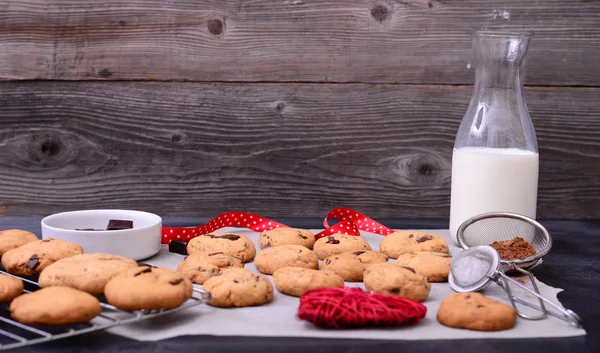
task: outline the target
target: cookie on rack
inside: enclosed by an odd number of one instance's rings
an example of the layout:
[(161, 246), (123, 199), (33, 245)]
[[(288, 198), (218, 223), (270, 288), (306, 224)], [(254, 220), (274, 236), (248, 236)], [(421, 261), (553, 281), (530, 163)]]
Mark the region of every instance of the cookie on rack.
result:
[(449, 250), (446, 240), (441, 236), (421, 231), (399, 231), (387, 235), (381, 242), (379, 246), (381, 252), (386, 253), (391, 258), (397, 258), (404, 253), (424, 251), (448, 254)]
[(10, 315), (16, 320), (27, 325), (65, 325), (89, 322), (101, 312), (101, 306), (99, 300), (91, 294), (68, 287), (48, 287), (26, 294), (21, 295), (13, 300), (10, 305)]
[(80, 290), (93, 294), (102, 294), (107, 282), (116, 275), (129, 269), (138, 267), (137, 261), (121, 256), (101, 253), (87, 253), (61, 259), (51, 264), (42, 271), (38, 280), (40, 287), (63, 286), (71, 287)]
[(280, 228), (275, 228), (271, 230), (263, 231), (259, 236), (258, 242), (261, 249), (283, 245), (300, 245), (312, 250), (316, 240), (314, 234), (310, 231), (305, 229), (282, 227)]
[(244, 268), (231, 268), (222, 271), (219, 275), (209, 278), (203, 285), (203, 289), (211, 293), (211, 298), (207, 304), (216, 307), (246, 307), (263, 305), (270, 302), (273, 297), (273, 287), (269, 279), (265, 275), (254, 273)]
[(24, 230), (16, 229), (7, 229), (9, 230), (0, 231), (0, 256), (1, 256), (8, 251), (19, 247), (33, 241), (40, 240), (35, 234)]
[(515, 326), (517, 318), (517, 314), (515, 309), (508, 305), (485, 296), (480, 293), (475, 292), (471, 293), (454, 293), (444, 299), (439, 306), (437, 313), (437, 319), (441, 324), (449, 327), (481, 331), (494, 331), (509, 330)]
[(188, 254), (200, 253), (207, 254), (219, 252), (238, 258), (244, 263), (253, 260), (256, 254), (256, 249), (252, 241), (248, 238), (242, 235), (233, 233), (225, 233), (216, 232), (196, 237), (190, 240), (187, 246), (187, 250)]
[(298, 267), (283, 267), (273, 272), (273, 280), (277, 289), (282, 293), (291, 296), (300, 297), (305, 293), (310, 290), (325, 288), (332, 288), (344, 286), (344, 279), (334, 272), (310, 269)]
[(376, 263), (386, 263), (388, 260), (388, 256), (382, 253), (368, 250), (359, 250), (361, 251), (347, 252), (338, 254), (327, 257), (320, 265), (320, 270), (333, 272), (339, 275), (347, 282), (359, 282), (363, 280), (363, 273), (368, 265)]
[(363, 281), (366, 289), (378, 293), (405, 297), (419, 302), (423, 302), (428, 298), (432, 285), (428, 282), (426, 277), (416, 274), (412, 268), (404, 267), (388, 262), (368, 265), (364, 273)]
[(435, 252), (409, 252), (401, 255), (396, 259), (395, 264), (408, 267), (413, 268), (417, 274), (427, 277), (430, 282), (443, 282), (447, 281), (449, 275), (452, 256), (448, 254)]
[(317, 255), (309, 249), (300, 245), (280, 245), (282, 246), (271, 247), (260, 251), (256, 256), (254, 260), (254, 264), (260, 273), (271, 275), (278, 269), (284, 267), (299, 267), (311, 269), (318, 269), (319, 265)]
[(7, 272), (18, 275), (30, 276), (34, 276), (40, 273), (51, 264), (61, 259), (77, 255), (83, 253), (83, 249), (80, 245), (57, 239), (46, 239), (42, 240), (37, 240), (8, 251), (3, 255), (1, 261), (3, 266)]
[(0, 274), (0, 303), (6, 303), (11, 301), (23, 293), (24, 287), (23, 281), (21, 279), (8, 275)]
[(126, 311), (147, 310), (172, 309), (180, 306), (192, 297), (193, 293), (193, 286), (191, 280), (177, 272), (165, 268), (146, 266), (140, 266), (120, 273), (108, 281), (104, 290), (104, 294), (108, 302), (118, 308)]
[(220, 252), (207, 254), (201, 253), (196, 253), (188, 256), (177, 266), (177, 271), (188, 278), (193, 282), (198, 284), (202, 284), (209, 278), (221, 272), (222, 269), (231, 268), (243, 268), (244, 266), (240, 259), (234, 257)]
[(314, 249), (315, 253), (318, 255), (319, 259), (323, 260), (329, 256), (346, 252), (365, 250), (372, 250), (371, 246), (360, 236), (353, 236), (342, 234), (335, 234), (321, 238), (315, 242)]

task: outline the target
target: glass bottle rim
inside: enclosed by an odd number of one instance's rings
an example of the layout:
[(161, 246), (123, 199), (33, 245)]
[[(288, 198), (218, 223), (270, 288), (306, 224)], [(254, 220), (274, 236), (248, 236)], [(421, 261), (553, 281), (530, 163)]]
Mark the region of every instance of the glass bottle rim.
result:
[(471, 36), (482, 37), (495, 37), (502, 38), (513, 37), (511, 38), (518, 37), (527, 37), (529, 38), (534, 36), (534, 32), (530, 31), (517, 31), (495, 30), (470, 30)]

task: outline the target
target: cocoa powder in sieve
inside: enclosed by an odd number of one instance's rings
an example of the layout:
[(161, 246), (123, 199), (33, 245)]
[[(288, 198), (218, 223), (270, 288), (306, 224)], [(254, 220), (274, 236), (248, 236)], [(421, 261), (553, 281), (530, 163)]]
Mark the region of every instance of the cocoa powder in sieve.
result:
[(497, 251), (501, 259), (506, 260), (511, 260), (524, 259), (528, 257), (532, 256), (536, 254), (536, 252), (532, 245), (521, 237), (517, 237), (513, 239), (506, 241), (496, 241), (489, 245)]

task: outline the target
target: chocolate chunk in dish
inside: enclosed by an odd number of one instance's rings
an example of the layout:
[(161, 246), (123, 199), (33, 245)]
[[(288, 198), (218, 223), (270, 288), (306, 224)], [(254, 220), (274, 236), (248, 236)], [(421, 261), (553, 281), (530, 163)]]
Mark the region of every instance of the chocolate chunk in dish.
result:
[(109, 220), (106, 230), (115, 230), (132, 229), (133, 227), (133, 221), (129, 220)]

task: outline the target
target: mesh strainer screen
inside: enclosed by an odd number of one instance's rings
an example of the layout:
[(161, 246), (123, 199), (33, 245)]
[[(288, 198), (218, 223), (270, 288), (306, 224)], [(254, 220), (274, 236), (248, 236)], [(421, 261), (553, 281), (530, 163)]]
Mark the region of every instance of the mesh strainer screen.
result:
[(467, 247), (471, 247), (481, 245), (489, 245), (496, 241), (506, 241), (514, 239), (516, 237), (520, 237), (532, 244), (537, 254), (536, 257), (540, 257), (544, 255), (548, 252), (551, 245), (551, 241), (549, 235), (546, 230), (542, 227), (525, 219), (498, 215), (490, 215), (476, 220), (465, 227), (463, 232), (457, 235)]

